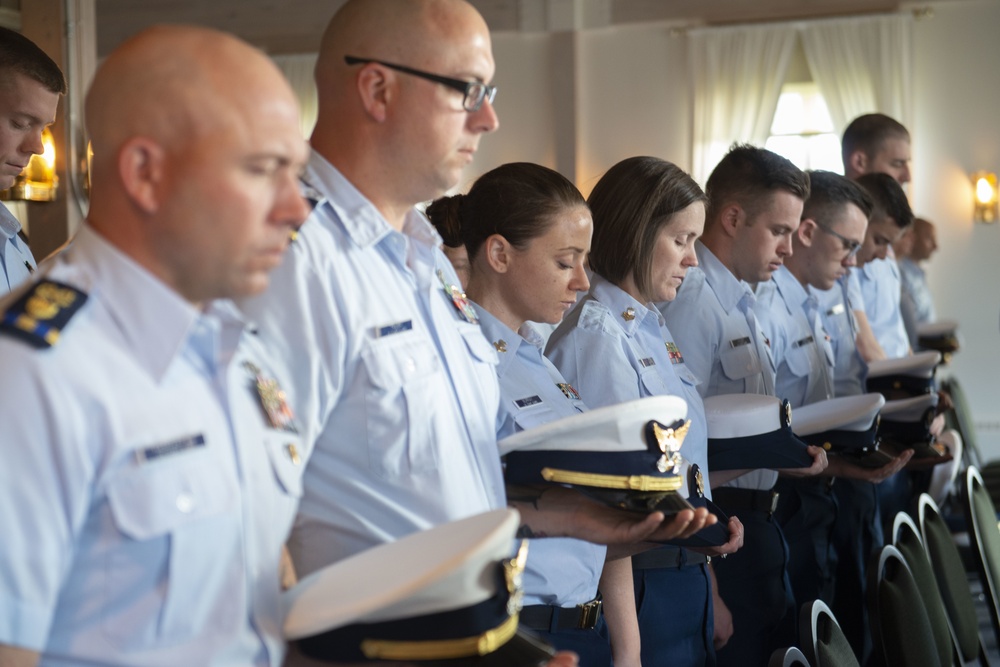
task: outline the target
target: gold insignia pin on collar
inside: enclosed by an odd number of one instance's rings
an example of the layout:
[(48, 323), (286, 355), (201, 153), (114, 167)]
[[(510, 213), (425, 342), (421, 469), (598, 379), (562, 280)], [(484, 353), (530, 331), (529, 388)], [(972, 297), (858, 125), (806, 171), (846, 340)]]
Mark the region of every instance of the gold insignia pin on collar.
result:
[(493, 345), (497, 352), (504, 353), (507, 351), (507, 345), (506, 340), (500, 339), (493, 343)]
[(662, 454), (656, 465), (659, 472), (664, 473), (671, 469), (674, 474), (678, 473), (682, 458), (679, 452), (691, 424), (689, 420), (677, 429), (661, 427), (658, 423), (653, 422), (653, 433)]
[(633, 307), (628, 307), (623, 311), (621, 315), (625, 321), (631, 321), (635, 319), (635, 311)]

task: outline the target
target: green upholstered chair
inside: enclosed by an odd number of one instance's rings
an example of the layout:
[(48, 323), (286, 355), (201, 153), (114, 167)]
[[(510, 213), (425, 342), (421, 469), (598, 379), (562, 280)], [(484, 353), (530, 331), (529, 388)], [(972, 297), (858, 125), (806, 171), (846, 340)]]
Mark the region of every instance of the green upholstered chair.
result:
[(804, 603), (801, 609), (799, 618), (800, 628), (800, 639), (803, 645), (802, 652), (813, 667), (861, 667), (850, 644), (828, 606), (820, 600)]
[(901, 666), (912, 667), (949, 667), (952, 663), (951, 651), (939, 649), (934, 638), (930, 620), (927, 615), (918, 585), (902, 554), (894, 546), (888, 545), (873, 555), (868, 574), (867, 604), (875, 652), (883, 658), (882, 664), (891, 667)]
[(810, 667), (809, 662), (801, 650), (795, 647), (791, 647), (784, 649), (776, 649), (771, 655), (767, 667)]
[(1000, 586), (1000, 537), (995, 506), (977, 468), (970, 466), (965, 472), (962, 501), (969, 532), (973, 558), (979, 573), (998, 642), (1000, 642), (1000, 604), (998, 604), (998, 586)]
[(963, 664), (957, 652), (950, 622), (939, 590), (934, 571), (927, 557), (918, 527), (912, 518), (904, 512), (899, 512), (894, 519), (892, 530), (892, 543), (900, 552), (909, 566), (915, 580), (929, 620), (940, 660), (944, 665)]
[(955, 643), (963, 663), (978, 660), (981, 665), (989, 665), (980, 636), (975, 603), (969, 588), (966, 572), (960, 553), (948, 526), (943, 518), (937, 505), (927, 493), (918, 497), (918, 521), (925, 551), (933, 569), (940, 594), (953, 630)]

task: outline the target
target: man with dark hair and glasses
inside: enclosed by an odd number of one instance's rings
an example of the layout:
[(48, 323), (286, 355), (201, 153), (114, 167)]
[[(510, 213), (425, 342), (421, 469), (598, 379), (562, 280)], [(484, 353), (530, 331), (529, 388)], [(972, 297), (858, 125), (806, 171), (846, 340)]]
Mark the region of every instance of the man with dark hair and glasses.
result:
[[(856, 339), (857, 325), (847, 292), (848, 275), (864, 248), (869, 217), (873, 211), (873, 202), (865, 190), (845, 177), (826, 171), (809, 172), (811, 191), (803, 212), (802, 223), (793, 241), (794, 253), (786, 263), (788, 271), (808, 294), (811, 308), (803, 309), (814, 324), (813, 335), (818, 343), (830, 349), (833, 396), (864, 394), (866, 368), (857, 350)], [(865, 562), (872, 549), (882, 545), (883, 540), (875, 486), (899, 470), (913, 454), (908, 452), (877, 469), (863, 468), (833, 456), (827, 473), (840, 478), (827, 492), (830, 501), (836, 503), (836, 522), (830, 516), (828, 538), (834, 558), (828, 564), (829, 583), (823, 595), (833, 593), (833, 603), (845, 618), (842, 623), (859, 655), (867, 655), (864, 636), (867, 620), (864, 614)]]

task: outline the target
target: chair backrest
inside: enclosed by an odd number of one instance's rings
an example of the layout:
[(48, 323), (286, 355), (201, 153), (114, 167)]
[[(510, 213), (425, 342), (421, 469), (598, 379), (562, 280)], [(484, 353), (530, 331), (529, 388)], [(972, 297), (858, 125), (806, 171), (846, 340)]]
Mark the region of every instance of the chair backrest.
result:
[(981, 457), (976, 437), (975, 428), (964, 392), (958, 381), (952, 377), (941, 382), (941, 388), (950, 395), (953, 407), (946, 415), (948, 427), (957, 430), (964, 443), (963, 459), (964, 467), (972, 466), (981, 467), (984, 462)]
[(941, 651), (935, 641), (930, 620), (927, 615), (917, 583), (902, 554), (894, 546), (888, 545), (872, 556), (867, 594), (869, 617), (876, 652), (880, 651), (885, 665), (915, 667), (946, 667), (952, 664), (951, 651)]
[(973, 558), (978, 569), (998, 642), (1000, 642), (1000, 604), (997, 587), (1000, 582), (1000, 528), (998, 528), (996, 509), (978, 471), (973, 465), (965, 471), (963, 490), (963, 505), (972, 545)]
[(940, 593), (935, 575), (924, 548), (919, 529), (911, 517), (904, 512), (899, 512), (894, 519), (892, 531), (892, 542), (902, 555), (910, 569), (915, 581), (927, 615), (942, 664), (951, 664), (953, 658), (958, 656), (954, 633)]
[(956, 643), (963, 661), (967, 662), (985, 654), (978, 631), (978, 619), (974, 600), (970, 591), (962, 557), (947, 524), (941, 515), (938, 506), (928, 494), (921, 494), (918, 499), (918, 519), (925, 552), (932, 567), (940, 594), (953, 629)]
[(801, 642), (803, 643), (802, 651), (813, 667), (861, 667), (850, 644), (828, 606), (819, 599), (803, 604), (799, 616)]
[(776, 649), (771, 655), (768, 662), (767, 667), (810, 667), (809, 662), (801, 650), (795, 647), (780, 649)]

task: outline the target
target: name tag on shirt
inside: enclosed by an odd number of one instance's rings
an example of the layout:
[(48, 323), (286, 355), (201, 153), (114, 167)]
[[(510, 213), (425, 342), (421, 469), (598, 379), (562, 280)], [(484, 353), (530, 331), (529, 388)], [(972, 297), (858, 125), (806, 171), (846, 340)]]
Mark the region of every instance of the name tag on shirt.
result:
[(163, 444), (136, 450), (135, 454), (136, 458), (139, 463), (144, 463), (160, 459), (165, 457), (205, 446), (205, 439), (203, 434), (197, 434), (186, 438)]
[(535, 395), (536, 396), (532, 396), (520, 399), (514, 401), (515, 405), (519, 408), (523, 408), (542, 403), (543, 401), (539, 396)]
[(650, 367), (655, 365), (655, 361), (651, 356), (646, 358), (639, 359), (639, 363), (644, 367)]
[(407, 320), (376, 328), (376, 337), (383, 337), (412, 330), (412, 320)]
[(844, 304), (838, 303), (829, 310), (827, 311), (827, 315), (839, 315), (844, 313), (845, 309)]
[(749, 337), (741, 337), (743, 338), (734, 339), (730, 341), (731, 348), (736, 348), (750, 344), (751, 340)]
[(811, 335), (803, 338), (793, 343), (793, 347), (798, 348), (809, 344), (814, 343), (814, 337)]

